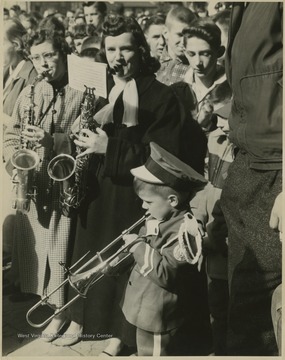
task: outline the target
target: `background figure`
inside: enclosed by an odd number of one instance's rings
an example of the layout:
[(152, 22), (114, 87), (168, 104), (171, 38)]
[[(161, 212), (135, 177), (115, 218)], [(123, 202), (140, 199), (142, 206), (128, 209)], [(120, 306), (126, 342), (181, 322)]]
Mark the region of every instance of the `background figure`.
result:
[(161, 16), (154, 15), (146, 20), (144, 31), (145, 36), (150, 48), (151, 54), (154, 58), (160, 59), (166, 43), (164, 36), (165, 18)]
[(283, 58), (282, 26), (283, 22), (283, 3), (255, 3), (233, 3), (232, 15), (230, 23), (230, 36), (227, 55), (227, 76), (233, 91), (233, 101), (229, 120), (230, 132), (229, 137), (239, 150), (233, 163), (231, 164), (221, 198), (221, 203), (229, 231), (229, 250), (228, 254), (229, 286), (228, 355), (247, 356), (273, 356), (278, 354), (271, 316), (271, 300), (273, 291), (281, 282), (281, 250), (280, 233), (281, 229), (282, 179), (282, 92)]
[[(140, 203), (134, 193), (130, 169), (144, 163), (149, 154), (149, 142), (153, 140), (185, 161), (189, 153), (183, 152), (185, 147), (181, 140), (184, 126), (180, 116), (179, 103), (170, 89), (156, 80), (154, 74), (159, 66), (158, 62), (150, 56), (149, 48), (141, 29), (133, 18), (111, 15), (105, 22), (103, 28), (103, 47), (115, 85), (109, 95), (109, 104), (95, 115), (95, 119), (103, 128), (98, 128), (94, 134), (89, 129), (83, 132), (75, 144), (86, 149), (84, 153), (94, 153), (91, 164), (88, 194), (80, 210), (78, 220), (73, 263), (90, 249), (92, 254), (102, 249), (123, 231), (140, 218), (143, 212)], [(90, 333), (110, 334), (114, 337), (105, 351), (113, 355), (118, 354), (122, 348), (122, 341), (130, 346), (135, 344), (134, 329), (125, 322), (119, 303), (127, 277), (107, 277), (89, 291), (88, 297), (84, 303), (76, 303), (71, 308), (71, 316), (72, 323), (84, 324), (84, 332)], [(189, 121), (191, 129), (187, 141), (202, 144), (191, 160), (193, 167), (203, 172), (205, 149), (204, 135), (194, 120)]]
[(18, 5), (13, 5), (9, 10), (9, 14), (10, 18), (18, 18), (21, 13), (21, 11), (22, 11), (20, 6)]
[(81, 51), (81, 47), (84, 39), (88, 37), (86, 26), (85, 24), (78, 24), (80, 25), (75, 25), (74, 29), (73, 38), (73, 42), (75, 50), (74, 51), (75, 54), (79, 55)]
[(3, 112), (11, 117), (15, 103), (19, 95), (23, 88), (32, 83), (37, 74), (32, 63), (28, 58), (28, 54), (24, 46), (24, 42), (27, 31), (18, 19), (13, 18), (5, 21), (4, 26), (3, 56), (4, 73), (3, 76), (4, 83), (3, 96)]
[(161, 66), (157, 74), (157, 79), (164, 84), (169, 85), (183, 80), (188, 67), (189, 63), (184, 54), (183, 31), (190, 26), (191, 22), (196, 18), (195, 14), (190, 10), (183, 6), (177, 6), (169, 11), (166, 17), (165, 29), (164, 36), (166, 40), (166, 45), (160, 59)]
[[(10, 116), (12, 115), (13, 110), (15, 103), (23, 89), (34, 81), (37, 73), (33, 66), (32, 62), (28, 59), (28, 55), (24, 46), (24, 39), (27, 33), (25, 29), (18, 19), (12, 18), (5, 21), (4, 25), (3, 54), (3, 113)], [(13, 197), (11, 193), (12, 185), (10, 177), (4, 169), (4, 163), (2, 174), (3, 184), (2, 213), (4, 221), (3, 226), (3, 241), (4, 261), (11, 260), (11, 254), (13, 243), (14, 224), (15, 218), (15, 212), (12, 208)], [(9, 123), (11, 119), (8, 117), (3, 116), (3, 131)], [(16, 288), (17, 292), (19, 292), (19, 279), (15, 278), (13, 282)]]
[[(206, 267), (208, 278), (208, 299), (211, 316), (211, 321), (213, 337), (213, 348), (215, 356), (223, 356), (227, 355), (226, 339), (227, 337), (227, 324), (228, 302), (229, 293), (228, 289), (227, 262), (227, 243), (228, 231), (223, 213), (220, 204), (220, 199), (223, 185), (228, 174), (228, 170), (229, 166), (233, 160), (233, 144), (229, 141), (228, 136), (229, 129), (228, 124), (228, 119), (230, 108), (230, 99), (226, 96), (223, 100), (218, 95), (219, 103), (212, 99), (214, 106), (214, 113), (217, 117), (217, 128), (210, 133), (208, 139), (208, 151), (209, 161), (208, 165), (209, 175), (209, 182), (204, 190), (200, 191), (191, 203), (191, 207), (195, 216), (202, 226), (202, 230), (205, 234), (203, 241), (203, 253), (206, 258)], [(223, 101), (225, 106), (219, 107)]]
[(107, 7), (105, 3), (103, 2), (94, 2), (90, 1), (92, 2), (85, 2), (83, 3), (83, 7), (86, 24), (88, 25), (92, 24), (95, 28), (98, 34), (101, 34), (102, 28), (102, 24), (106, 15), (107, 11)]
[(9, 11), (7, 8), (3, 8), (3, 19), (4, 21), (9, 19), (10, 18)]
[(99, 53), (100, 45), (100, 41), (101, 41), (100, 37), (96, 36), (91, 36), (86, 38), (85, 38), (82, 44), (81, 48), (80, 57), (89, 58), (90, 60), (97, 61), (97, 54)]
[[(70, 248), (73, 231), (72, 220), (62, 215), (59, 202), (60, 192), (60, 187), (58, 183), (53, 183), (47, 173), (47, 165), (55, 154), (63, 152), (70, 152), (70, 148), (66, 146), (71, 125), (79, 114), (83, 95), (80, 91), (71, 89), (68, 85), (67, 62), (68, 46), (61, 31), (57, 32), (55, 26), (46, 31), (42, 28), (30, 41), (30, 57), (38, 73), (45, 72), (44, 79), (36, 83), (34, 89), (34, 99), (30, 97), (31, 93), (31, 86), (26, 87), (22, 92), (16, 102), (11, 121), (4, 134), (4, 156), (7, 163), (6, 168), (9, 174), (17, 173), (11, 162), (11, 158), (15, 152), (17, 146), (21, 148), (20, 136), (26, 143), (36, 145), (34, 156), (38, 155), (40, 160), (34, 174), (33, 180), (37, 190), (35, 202), (31, 201), (30, 210), (27, 214), (17, 211), (15, 229), (15, 243), (12, 260), (12, 270), (16, 277), (20, 278), (21, 290), (26, 293), (32, 293), (42, 296), (51, 291), (63, 281), (65, 277), (64, 269), (59, 265), (60, 261), (69, 262), (68, 252)], [(43, 339), (51, 341), (62, 326), (65, 321), (62, 315), (53, 320), (43, 334)], [(65, 302), (64, 288), (49, 297), (49, 304), (56, 308), (63, 306)], [(35, 125), (28, 123), (34, 117)], [(27, 105), (30, 109), (27, 113)]]
[(25, 13), (21, 13), (23, 14), (20, 14), (19, 19), (29, 35), (29, 36), (33, 36), (38, 26), (38, 22), (36, 18), (33, 15)]
[[(229, 25), (230, 21), (231, 9), (225, 9), (225, 10), (218, 12), (214, 15), (213, 14), (212, 19), (220, 29), (221, 31), (221, 45), (226, 49), (227, 49), (228, 37)], [(218, 60), (219, 63), (224, 66), (225, 64), (225, 57), (226, 51)]]
[[(221, 31), (215, 23), (209, 19), (198, 19), (192, 22), (190, 27), (184, 31), (185, 55), (189, 62), (190, 66), (183, 81), (187, 82), (195, 94), (197, 101), (197, 112), (196, 119), (205, 132), (211, 131), (215, 126), (212, 120), (213, 104), (208, 100), (212, 92), (216, 91), (216, 98), (218, 93), (215, 89), (219, 87), (228, 88), (228, 93), (231, 92), (226, 79), (225, 70), (222, 66), (218, 64), (218, 59), (223, 55), (225, 50), (221, 43)], [(215, 102), (219, 103), (219, 99), (215, 99)]]

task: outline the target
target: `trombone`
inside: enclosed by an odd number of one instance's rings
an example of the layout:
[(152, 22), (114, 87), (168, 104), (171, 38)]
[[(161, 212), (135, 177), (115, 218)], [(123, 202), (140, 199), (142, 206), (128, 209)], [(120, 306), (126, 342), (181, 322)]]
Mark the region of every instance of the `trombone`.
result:
[[(81, 297), (86, 298), (88, 290), (103, 277), (108, 274), (109, 270), (117, 267), (122, 262), (132, 254), (126, 251), (138, 241), (136, 240), (132, 241), (130, 244), (121, 246), (114, 254), (103, 260), (102, 255), (109, 250), (121, 240), (122, 240), (123, 236), (129, 233), (134, 229), (141, 224), (151, 215), (147, 212), (143, 217), (136, 222), (123, 232), (109, 244), (81, 266), (80, 268), (73, 272), (72, 271), (75, 267), (83, 261), (90, 252), (90, 251), (85, 254), (74, 264), (70, 268), (66, 268), (64, 262), (59, 264), (64, 267), (66, 272), (68, 275), (66, 279), (57, 287), (45, 296), (32, 307), (28, 311), (26, 315), (26, 319), (29, 324), (30, 325), (36, 328), (40, 328), (46, 325), (56, 316), (65, 310), (79, 298)], [(53, 314), (41, 323), (34, 323), (30, 318), (31, 314), (39, 307), (43, 305), (48, 305), (49, 307), (48, 301), (51, 295), (68, 283), (78, 293), (70, 301), (60, 308), (55, 310)], [(99, 264), (86, 271), (82, 272), (82, 271), (96, 260), (99, 260)], [(120, 258), (119, 254), (126, 253), (124, 257)]]

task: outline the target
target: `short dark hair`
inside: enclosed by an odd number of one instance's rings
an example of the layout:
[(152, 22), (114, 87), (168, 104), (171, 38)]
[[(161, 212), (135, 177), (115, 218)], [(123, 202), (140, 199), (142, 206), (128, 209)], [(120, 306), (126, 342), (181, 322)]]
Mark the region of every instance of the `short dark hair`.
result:
[(58, 51), (65, 58), (71, 53), (71, 49), (65, 39), (65, 29), (63, 23), (55, 17), (49, 17), (44, 19), (40, 22), (39, 27), (35, 34), (29, 39), (26, 45), (29, 51), (32, 46), (41, 44), (46, 41), (51, 42), (56, 51)]
[(83, 7), (87, 7), (92, 6), (96, 7), (96, 8), (101, 14), (105, 15), (107, 12), (107, 6), (105, 2), (100, 1), (96, 2), (98, 1), (91, 2), (93, 1), (89, 2), (83, 2)]
[(168, 13), (166, 17), (166, 25), (168, 29), (169, 27), (171, 22), (174, 20), (190, 25), (197, 17), (191, 10), (183, 6), (178, 6), (176, 7), (171, 9)]
[(94, 59), (96, 62), (96, 58), (99, 51), (99, 49), (95, 48), (86, 48), (81, 51), (79, 56), (82, 57), (90, 57)]
[(131, 33), (134, 37), (136, 44), (139, 49), (141, 57), (141, 73), (144, 75), (149, 74), (153, 74), (159, 69), (160, 65), (157, 59), (153, 58), (150, 54), (150, 50), (143, 32), (140, 26), (136, 20), (132, 17), (128, 17), (115, 14), (109, 14), (105, 20), (102, 26), (103, 33), (101, 49), (105, 52), (105, 40), (107, 36), (118, 36), (124, 33)]
[(217, 25), (211, 20), (206, 18), (199, 18), (192, 22), (192, 23), (189, 28), (185, 29), (183, 32), (184, 37), (185, 41), (190, 38), (193, 37), (197, 37), (202, 39), (206, 41), (210, 45), (212, 49), (218, 50), (221, 46), (221, 31)]
[(209, 95), (208, 99), (214, 104), (221, 103), (225, 103), (229, 102), (232, 96), (232, 91), (230, 86), (228, 82), (226, 81), (222, 83), (217, 85), (209, 94)]
[(165, 16), (161, 15), (154, 15), (152, 16), (146, 20), (144, 27), (144, 33), (147, 33), (151, 25), (164, 25), (165, 23)]
[(84, 38), (88, 36), (86, 29), (86, 25), (84, 24), (77, 24), (74, 26), (73, 33), (74, 39), (80, 39)]

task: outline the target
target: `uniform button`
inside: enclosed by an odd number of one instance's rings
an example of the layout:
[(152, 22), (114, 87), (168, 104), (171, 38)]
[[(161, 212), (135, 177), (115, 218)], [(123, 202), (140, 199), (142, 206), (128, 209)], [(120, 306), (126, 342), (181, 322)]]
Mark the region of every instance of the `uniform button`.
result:
[(131, 287), (132, 283), (132, 282), (130, 281), (128, 282)]
[(46, 212), (48, 209), (49, 208), (45, 205), (44, 207), (43, 205), (43, 210)]

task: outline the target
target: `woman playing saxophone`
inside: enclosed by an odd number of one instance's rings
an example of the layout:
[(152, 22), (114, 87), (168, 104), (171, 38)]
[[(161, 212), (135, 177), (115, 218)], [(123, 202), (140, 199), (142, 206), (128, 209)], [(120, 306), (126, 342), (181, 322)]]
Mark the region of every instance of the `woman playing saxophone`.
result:
[[(59, 265), (59, 261), (68, 262), (68, 249), (72, 234), (73, 224), (72, 220), (62, 215), (58, 199), (60, 193), (59, 184), (51, 182), (47, 172), (47, 165), (55, 155), (64, 152), (71, 152), (69, 138), (70, 128), (74, 120), (79, 116), (84, 93), (68, 87), (67, 56), (69, 48), (65, 41), (61, 23), (56, 19), (51, 18), (44, 28), (40, 26), (36, 34), (32, 37), (28, 46), (31, 61), (39, 74), (44, 73), (44, 79), (36, 84), (33, 89), (29, 86), (24, 89), (16, 101), (11, 121), (4, 134), (4, 153), (7, 171), (11, 174), (16, 171), (13, 165), (12, 156), (25, 144), (32, 144), (35, 152), (39, 158), (34, 180), (37, 191), (35, 202), (31, 202), (29, 212), (24, 214), (17, 210), (14, 239), (14, 247), (12, 257), (12, 278), (19, 278), (22, 293), (31, 293), (41, 296), (62, 282), (65, 277), (64, 269)], [(60, 316), (52, 321), (44, 333), (42, 338), (50, 342), (64, 323), (64, 318)], [(55, 308), (61, 307), (65, 301), (63, 289), (49, 299), (49, 304)], [(22, 129), (21, 125), (31, 101), (31, 90), (34, 97), (33, 101), (34, 105), (32, 111), (34, 122), (28, 121)]]

